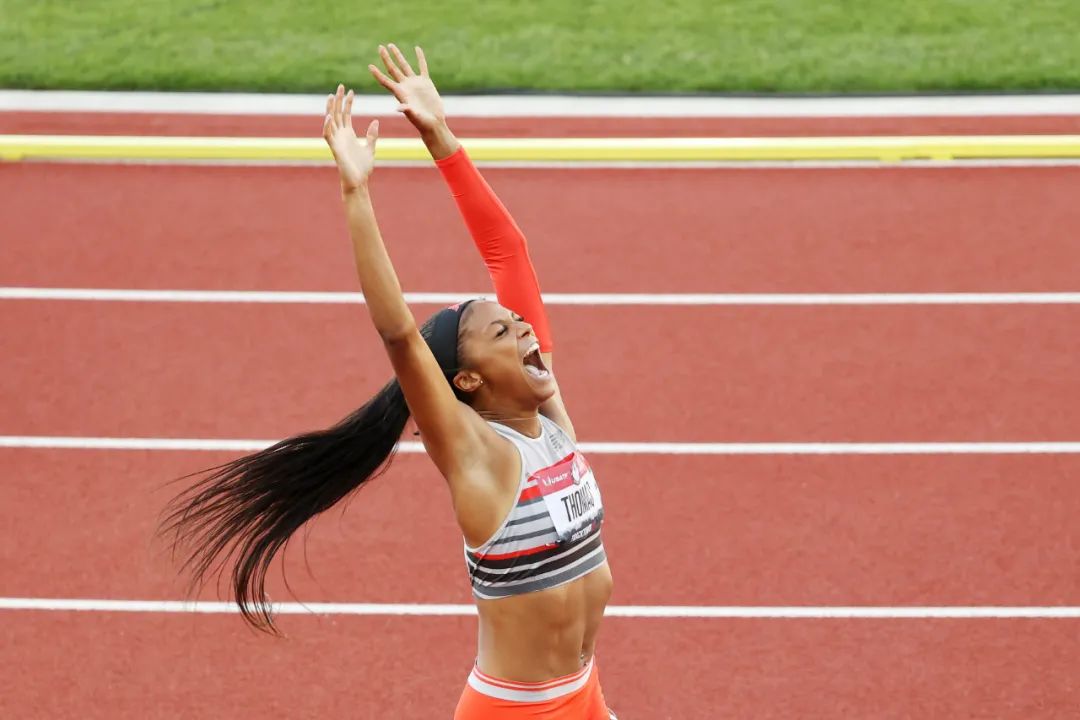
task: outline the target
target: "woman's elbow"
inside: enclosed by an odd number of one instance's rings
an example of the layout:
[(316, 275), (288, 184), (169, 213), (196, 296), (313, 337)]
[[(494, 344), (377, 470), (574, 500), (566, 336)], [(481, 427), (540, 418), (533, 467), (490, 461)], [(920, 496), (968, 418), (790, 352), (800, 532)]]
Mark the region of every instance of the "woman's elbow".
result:
[(378, 328), (379, 334), (385, 346), (389, 348), (402, 346), (419, 339), (422, 341), (419, 331), (415, 323), (401, 323)]

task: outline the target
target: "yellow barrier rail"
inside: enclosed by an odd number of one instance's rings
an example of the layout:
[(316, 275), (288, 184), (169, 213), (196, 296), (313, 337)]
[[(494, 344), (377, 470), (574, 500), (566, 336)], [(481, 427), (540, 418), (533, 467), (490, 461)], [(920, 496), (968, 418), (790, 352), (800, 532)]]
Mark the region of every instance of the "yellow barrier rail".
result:
[[(882, 161), (992, 159), (1080, 159), (1080, 135), (1007, 135), (993, 136), (780, 137), (776, 138), (567, 138), (463, 139), (473, 159), (483, 162), (642, 162), (747, 161)], [(330, 153), (321, 138), (164, 137), (116, 136), (0, 135), (0, 160), (16, 161), (27, 160), (256, 161), (275, 162), (330, 160)], [(385, 138), (378, 143), (378, 157), (385, 161), (425, 161), (429, 155), (420, 140)]]

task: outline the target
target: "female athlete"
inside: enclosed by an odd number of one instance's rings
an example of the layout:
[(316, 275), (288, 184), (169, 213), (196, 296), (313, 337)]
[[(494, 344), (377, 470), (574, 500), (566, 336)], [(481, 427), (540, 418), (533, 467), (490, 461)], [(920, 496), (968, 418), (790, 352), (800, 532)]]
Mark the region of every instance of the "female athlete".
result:
[(378, 228), (369, 192), (379, 122), (370, 123), (362, 144), (352, 128), (353, 92), (340, 87), (327, 100), (323, 132), (338, 167), (343, 205), (363, 295), (396, 376), (366, 404), (332, 428), (287, 439), (267, 449), (219, 467), (173, 502), (164, 526), (191, 549), (186, 566), (197, 584), (223, 562), (231, 564), (232, 589), (244, 618), (256, 628), (276, 632), (264, 584), (271, 559), (303, 525), (385, 470), (411, 414), (425, 448), (446, 481), (465, 546), (465, 561), (479, 613), (478, 655), (456, 709), (455, 720), (532, 718), (598, 720), (611, 718), (600, 688), (594, 655), (598, 629), (613, 584), (601, 538), (602, 500), (588, 462), (580, 452), (552, 370), (551, 333), (524, 237), (451, 132), (421, 49), (417, 48), (418, 74), (395, 46), (379, 47), (386, 74), (373, 65), (368, 69), (399, 101), (398, 109), (415, 125), (450, 188), (495, 284), (498, 303), (474, 299), (439, 311), (419, 328), (405, 301)]

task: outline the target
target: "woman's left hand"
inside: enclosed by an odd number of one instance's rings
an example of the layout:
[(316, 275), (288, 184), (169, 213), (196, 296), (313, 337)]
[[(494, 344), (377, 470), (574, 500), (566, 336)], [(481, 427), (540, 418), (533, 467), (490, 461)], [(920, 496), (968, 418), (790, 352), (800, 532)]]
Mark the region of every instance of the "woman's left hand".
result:
[(366, 143), (359, 142), (352, 124), (351, 112), (354, 95), (351, 89), (346, 96), (343, 85), (339, 85), (335, 94), (328, 96), (324, 121), (323, 136), (331, 150), (339, 171), (343, 195), (365, 186), (374, 168), (375, 146), (378, 136), (378, 120), (374, 120), (370, 123), (366, 133)]
[(429, 75), (426, 59), (421, 48), (416, 46), (419, 75), (415, 72), (403, 54), (393, 43), (388, 46), (379, 45), (379, 53), (389, 76), (385, 74), (374, 65), (369, 65), (369, 70), (378, 82), (395, 96), (399, 103), (397, 110), (403, 113), (421, 134), (434, 132), (445, 124), (445, 113), (442, 100)]

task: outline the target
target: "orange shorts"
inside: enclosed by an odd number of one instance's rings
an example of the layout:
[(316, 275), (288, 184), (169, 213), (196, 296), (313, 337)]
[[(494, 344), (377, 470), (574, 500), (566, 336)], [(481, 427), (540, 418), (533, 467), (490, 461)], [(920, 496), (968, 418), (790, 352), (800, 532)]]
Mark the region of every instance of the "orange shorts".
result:
[(608, 710), (602, 693), (594, 659), (576, 673), (544, 682), (528, 683), (501, 680), (485, 674), (475, 667), (470, 675), (455, 712), (454, 720), (605, 720), (614, 719), (615, 715)]

